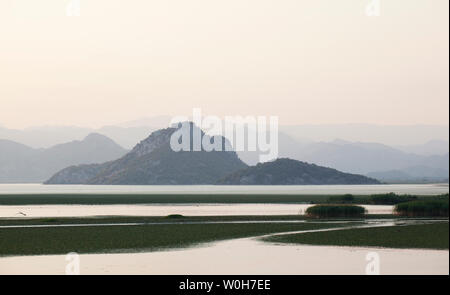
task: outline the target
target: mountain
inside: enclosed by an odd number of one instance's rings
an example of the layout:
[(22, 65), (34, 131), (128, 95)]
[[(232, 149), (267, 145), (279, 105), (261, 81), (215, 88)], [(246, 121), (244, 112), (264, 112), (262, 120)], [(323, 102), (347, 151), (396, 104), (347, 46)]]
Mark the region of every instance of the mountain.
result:
[[(279, 158), (288, 158), (333, 168), (344, 172), (367, 175), (371, 173), (382, 173), (396, 171), (407, 171), (413, 166), (419, 175), (407, 178), (409, 183), (412, 179), (429, 179), (430, 171), (434, 170), (433, 175), (439, 175), (439, 179), (448, 174), (448, 142), (445, 138), (444, 131), (448, 131), (448, 127), (424, 126), (396, 126), (349, 125), (323, 126), (306, 126), (281, 127), (278, 136)], [(86, 153), (82, 152), (79, 159), (72, 161), (71, 156), (44, 157), (44, 150), (55, 148), (55, 143), (65, 142), (75, 139), (82, 141), (89, 133), (96, 132), (105, 135), (127, 149), (132, 149), (137, 142), (158, 128), (142, 124), (162, 124), (168, 119), (164, 117), (156, 117), (127, 122), (120, 125), (103, 127), (99, 129), (92, 129), (73, 127), (44, 127), (15, 130), (0, 127), (0, 138), (8, 139), (0, 142), (0, 182), (33, 182), (46, 180), (53, 174), (43, 173), (41, 167), (50, 165), (50, 171), (55, 172), (67, 166), (92, 163), (100, 163), (116, 159), (127, 153), (123, 149), (121, 154), (100, 159), (95, 156), (89, 160), (83, 158)], [(383, 144), (364, 141), (348, 141), (353, 138), (377, 138), (388, 142), (390, 129), (394, 130), (395, 140), (406, 144), (390, 146)], [(248, 165), (256, 165), (259, 161), (259, 152), (237, 151), (238, 157)], [(17, 146), (12, 148), (16, 153), (1, 152), (2, 144), (6, 148), (9, 141), (9, 150), (15, 141)], [(313, 141), (304, 139), (333, 138), (341, 136), (346, 140), (338, 139), (327, 141)], [(440, 140), (431, 140), (422, 144), (414, 144), (422, 138), (444, 138)], [(42, 163), (31, 155), (41, 153), (40, 157), (45, 158), (48, 163)], [(385, 181), (394, 181), (398, 182), (398, 178), (387, 178), (381, 175), (376, 177)], [(418, 140), (413, 140), (412, 134), (415, 129), (419, 135)], [(60, 166), (59, 161), (65, 161), (65, 166)], [(356, 131), (355, 136), (350, 132)], [(21, 146), (18, 141), (26, 146)], [(16, 161), (11, 163), (12, 158)], [(50, 148), (46, 147), (51, 144)]]
[(0, 138), (6, 140), (17, 142), (33, 148), (47, 148), (59, 144), (71, 141), (76, 139), (81, 140), (94, 130), (80, 127), (66, 126), (58, 126), (46, 127), (41, 127), (27, 128), (22, 130), (0, 127)]
[[(416, 125), (404, 126), (387, 126), (364, 124), (337, 124), (333, 125), (279, 125), (279, 131), (298, 142), (330, 142), (337, 138), (353, 142), (375, 142), (394, 147), (404, 152), (423, 155), (443, 154), (448, 151), (449, 126)], [(152, 132), (169, 126), (171, 116), (155, 116), (126, 122), (109, 125), (97, 129), (72, 126), (47, 126), (22, 129), (11, 129), (0, 126), (0, 138), (21, 143), (34, 148), (47, 148), (54, 145), (77, 139), (81, 140), (90, 133), (100, 133), (112, 139), (120, 145), (128, 149), (132, 148), (134, 144)], [(445, 143), (448, 144), (445, 150)]]
[(92, 133), (99, 133), (104, 135), (115, 141), (119, 145), (127, 149), (131, 149), (137, 142), (152, 132), (159, 129), (169, 126), (171, 116), (155, 116), (111, 125), (107, 125), (100, 128), (91, 128), (72, 126), (39, 126), (22, 129), (12, 129), (4, 127), (0, 125), (0, 138), (3, 139), (21, 143), (33, 148), (47, 148), (74, 140), (81, 140)]
[(61, 165), (66, 166), (80, 163), (82, 164), (99, 163), (118, 158), (127, 152), (124, 149), (109, 138), (103, 135), (96, 133), (91, 133), (82, 140), (80, 141), (76, 140), (68, 143), (56, 145), (50, 148), (46, 149), (40, 154), (40, 158), (45, 161), (49, 165), (53, 165), (61, 170)]
[[(278, 132), (278, 147), (279, 157), (285, 157), (292, 158), (292, 155), (294, 155), (302, 148), (306, 146), (306, 143), (296, 140), (282, 132)], [(256, 151), (237, 151), (238, 156), (242, 160), (247, 164), (252, 166), (258, 164), (260, 161), (260, 155), (265, 153), (258, 150)], [(270, 138), (268, 131), (265, 138)], [(258, 133), (257, 137), (261, 136)]]
[(431, 140), (423, 144), (409, 145), (405, 145), (397, 146), (396, 148), (405, 152), (428, 156), (435, 155), (443, 155), (447, 153), (449, 153), (449, 142), (444, 140)]
[(22, 144), (7, 140), (0, 140), (0, 183), (17, 182), (32, 182), (38, 178), (39, 178), (40, 170), (33, 164), (33, 160), (39, 155), (40, 150), (34, 149)]
[(420, 145), (429, 141), (439, 140), (448, 142), (449, 138), (449, 126), (439, 125), (385, 125), (363, 124), (333, 124), (328, 125), (302, 125), (280, 126), (279, 130), (297, 140), (317, 142), (330, 142), (337, 138), (341, 138), (353, 142), (376, 142), (391, 146), (403, 146)]
[(448, 182), (449, 177), (449, 173), (448, 169), (435, 168), (431, 168), (427, 166), (413, 166), (398, 170), (379, 171), (368, 173), (367, 176), (374, 178), (383, 182), (392, 183), (429, 183), (444, 182)]
[[(360, 174), (366, 174), (374, 172), (407, 169), (411, 167), (423, 167), (422, 171), (437, 169), (443, 171), (448, 171), (449, 160), (448, 159), (448, 153), (439, 155), (421, 155), (412, 153), (408, 153), (393, 147), (378, 143), (364, 142), (354, 142), (338, 139), (328, 142), (315, 142), (301, 141), (290, 136), (283, 132), (278, 132), (278, 142), (279, 158), (288, 158), (333, 168), (344, 172)], [(258, 163), (258, 157), (261, 152), (238, 152), (239, 157), (246, 163), (250, 165), (254, 165)]]
[[(237, 156), (235, 152), (229, 151), (212, 151), (208, 152), (204, 150), (196, 151), (173, 151), (170, 145), (170, 140), (173, 133), (179, 129), (176, 128), (166, 128), (154, 132), (148, 137), (135, 146), (131, 151), (119, 159), (99, 165), (88, 165), (68, 167), (57, 173), (48, 180), (45, 184), (105, 184), (144, 185), (213, 184), (220, 178), (230, 173), (248, 167)], [(228, 143), (223, 137), (218, 137), (224, 146)], [(209, 136), (200, 131), (202, 139)], [(192, 130), (197, 127), (191, 124)]]
[(392, 183), (399, 182), (409, 181), (413, 178), (407, 172), (400, 170), (389, 170), (387, 171), (379, 171), (368, 173), (367, 176), (378, 180), (384, 182), (394, 182)]
[(99, 134), (90, 134), (82, 140), (77, 140), (62, 144), (56, 145), (46, 149), (35, 149), (22, 144), (7, 140), (0, 140), (0, 183), (19, 183), (42, 182), (61, 169), (70, 165), (98, 163), (118, 158), (126, 153), (126, 150), (107, 137)]
[(336, 184), (379, 184), (377, 180), (360, 175), (344, 173), (334, 169), (319, 166), (286, 158), (282, 158), (271, 162), (261, 163), (233, 173), (219, 180), (216, 184), (229, 185), (313, 185)]
[(281, 154), (281, 156), (314, 163), (351, 173), (364, 174), (373, 171), (396, 169), (405, 167), (421, 163), (424, 157), (412, 154), (408, 154), (385, 145), (373, 143), (350, 142), (342, 141), (333, 141), (331, 142), (320, 142), (308, 144), (298, 149), (293, 154)]
[(403, 151), (383, 144), (366, 142), (351, 142), (343, 140), (336, 140), (329, 142), (296, 142), (296, 140), (286, 135), (282, 136), (280, 131), (279, 140), (279, 157), (285, 157), (301, 161), (305, 161), (332, 168), (349, 173), (364, 174), (370, 173), (376, 171), (400, 170), (418, 166), (448, 171), (449, 160), (448, 159), (448, 153), (441, 155), (432, 155), (428, 156), (409, 153)]
[(151, 126), (134, 126), (130, 127), (114, 126), (105, 126), (98, 129), (76, 127), (72, 126), (52, 126), (50, 127), (41, 127), (29, 128), (21, 130), (11, 129), (0, 127), (0, 138), (6, 140), (18, 142), (33, 148), (48, 148), (58, 144), (60, 144), (75, 140), (81, 140), (92, 133), (99, 133), (104, 135), (115, 141), (119, 145), (127, 149), (131, 149), (135, 143), (146, 136), (153, 131), (157, 130), (158, 128)]
[(141, 126), (131, 127), (109, 126), (105, 126), (95, 131), (102, 134), (107, 136), (125, 148), (131, 150), (137, 142), (146, 137), (150, 133), (159, 129), (152, 126)]

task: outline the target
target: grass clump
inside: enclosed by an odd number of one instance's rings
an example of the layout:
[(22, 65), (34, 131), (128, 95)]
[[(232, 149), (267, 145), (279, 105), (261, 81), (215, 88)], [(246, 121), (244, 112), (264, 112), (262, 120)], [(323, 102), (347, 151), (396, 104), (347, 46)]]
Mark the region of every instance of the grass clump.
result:
[(309, 207), (306, 211), (306, 215), (309, 217), (319, 218), (338, 217), (360, 217), (364, 215), (366, 211), (363, 207), (355, 205), (314, 205), (316, 206)]
[(171, 215), (167, 215), (166, 218), (171, 219), (181, 219), (186, 217), (180, 214), (169, 214)]
[(396, 205), (394, 210), (396, 214), (403, 216), (414, 217), (449, 217), (449, 199), (445, 200), (434, 200), (414, 201), (402, 203)]

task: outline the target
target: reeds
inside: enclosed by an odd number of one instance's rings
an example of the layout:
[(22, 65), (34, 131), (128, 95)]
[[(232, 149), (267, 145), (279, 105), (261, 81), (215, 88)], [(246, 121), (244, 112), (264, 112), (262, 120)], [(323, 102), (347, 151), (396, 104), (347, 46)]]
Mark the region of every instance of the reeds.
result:
[(395, 213), (402, 216), (421, 217), (449, 217), (449, 199), (445, 200), (432, 200), (414, 201), (403, 203), (397, 204), (395, 207)]
[(306, 215), (309, 217), (321, 218), (326, 217), (359, 217), (364, 215), (366, 211), (363, 207), (355, 205), (314, 205), (316, 206), (309, 207), (306, 211)]

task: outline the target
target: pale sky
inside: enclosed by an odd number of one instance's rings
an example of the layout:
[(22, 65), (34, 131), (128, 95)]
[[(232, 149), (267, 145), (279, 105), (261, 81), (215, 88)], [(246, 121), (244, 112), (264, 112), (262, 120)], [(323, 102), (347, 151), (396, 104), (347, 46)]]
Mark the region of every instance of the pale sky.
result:
[(80, 0), (80, 17), (65, 17), (68, 0), (0, 0), (0, 125), (17, 128), (40, 125), (72, 125), (94, 127), (150, 116), (191, 114), (193, 107), (201, 107), (204, 113), (212, 115), (278, 115), (282, 124), (330, 124), (353, 123), (388, 124), (428, 124), (449, 125), (449, 77), (448, 0), (381, 0), (381, 16), (366, 17), (365, 6), (373, 0), (168, 0), (161, 1), (135, 0)]

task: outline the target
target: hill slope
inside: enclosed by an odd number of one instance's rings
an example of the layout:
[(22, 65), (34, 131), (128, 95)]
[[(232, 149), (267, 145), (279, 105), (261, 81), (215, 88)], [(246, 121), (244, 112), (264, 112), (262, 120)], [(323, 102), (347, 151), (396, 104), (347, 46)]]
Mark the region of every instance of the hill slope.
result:
[(334, 184), (379, 184), (377, 180), (360, 175), (344, 173), (334, 169), (319, 166), (286, 158), (282, 158), (271, 162), (261, 163), (233, 173), (219, 180), (216, 184), (231, 185), (311, 185)]

